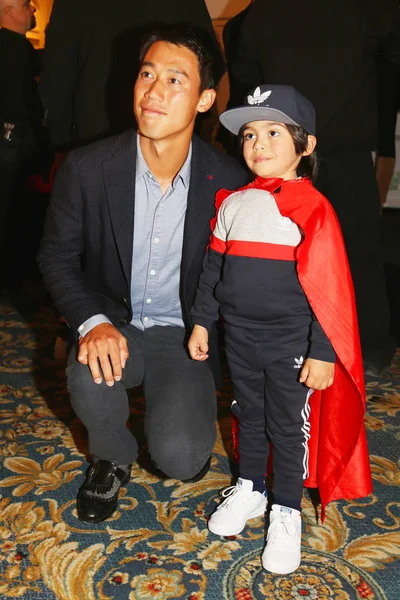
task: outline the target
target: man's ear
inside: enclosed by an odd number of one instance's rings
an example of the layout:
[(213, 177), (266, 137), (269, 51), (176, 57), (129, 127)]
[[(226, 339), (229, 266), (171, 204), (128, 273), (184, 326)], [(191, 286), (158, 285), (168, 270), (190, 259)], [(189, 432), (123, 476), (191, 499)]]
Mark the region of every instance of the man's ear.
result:
[(308, 135), (308, 139), (307, 148), (302, 154), (302, 156), (308, 156), (312, 154), (315, 149), (317, 142), (316, 137), (312, 135)]
[(216, 90), (212, 89), (205, 89), (201, 94), (197, 108), (198, 112), (203, 113), (209, 110), (214, 103), (216, 98)]

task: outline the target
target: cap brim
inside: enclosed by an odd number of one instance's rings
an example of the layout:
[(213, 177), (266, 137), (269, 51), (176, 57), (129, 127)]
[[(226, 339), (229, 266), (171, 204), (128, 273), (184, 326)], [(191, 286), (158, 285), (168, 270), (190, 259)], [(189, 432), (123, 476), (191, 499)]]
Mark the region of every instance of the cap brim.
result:
[(284, 113), (276, 109), (265, 107), (246, 106), (228, 110), (222, 113), (219, 118), (221, 123), (225, 127), (231, 132), (236, 135), (238, 134), (242, 126), (253, 121), (268, 121), (279, 122), (287, 124), (299, 125)]

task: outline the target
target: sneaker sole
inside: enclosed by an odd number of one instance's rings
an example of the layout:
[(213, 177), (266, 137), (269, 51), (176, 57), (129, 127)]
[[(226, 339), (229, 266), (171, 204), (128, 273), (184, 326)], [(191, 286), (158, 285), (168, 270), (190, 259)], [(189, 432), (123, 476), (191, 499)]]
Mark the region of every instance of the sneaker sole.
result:
[(284, 575), (289, 574), (297, 570), (301, 563), (301, 559), (295, 567), (290, 569), (285, 569), (280, 566), (276, 567), (278, 568), (267, 566), (267, 561), (262, 560), (262, 565), (264, 569), (265, 570), (271, 573), (275, 574)]
[(225, 537), (236, 535), (240, 534), (243, 530), (249, 520), (256, 518), (265, 514), (267, 506), (264, 507), (264, 508), (254, 512), (249, 516), (244, 524), (241, 528), (234, 530), (230, 530), (230, 531), (216, 528), (211, 525), (213, 524), (208, 523), (208, 528), (210, 532), (217, 535)]

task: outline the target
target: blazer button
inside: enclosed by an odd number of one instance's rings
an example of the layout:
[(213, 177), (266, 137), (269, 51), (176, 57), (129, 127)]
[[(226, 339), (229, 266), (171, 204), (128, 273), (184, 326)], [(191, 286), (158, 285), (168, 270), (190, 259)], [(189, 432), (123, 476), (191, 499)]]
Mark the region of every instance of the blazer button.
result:
[(129, 324), (127, 323), (129, 322), (128, 319), (124, 318), (123, 318), (120, 320), (120, 324), (123, 325)]
[(125, 306), (128, 306), (128, 299), (125, 297), (124, 298), (123, 296), (122, 301)]

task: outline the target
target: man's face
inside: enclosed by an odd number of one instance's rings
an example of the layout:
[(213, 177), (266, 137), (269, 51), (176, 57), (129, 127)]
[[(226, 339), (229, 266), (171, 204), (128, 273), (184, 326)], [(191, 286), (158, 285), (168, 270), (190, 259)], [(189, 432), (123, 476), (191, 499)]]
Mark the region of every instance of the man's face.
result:
[(16, 30), (21, 33), (25, 33), (32, 29), (36, 26), (36, 20), (35, 15), (36, 9), (33, 5), (29, 0), (16, 0), (9, 6), (12, 6), (12, 11), (11, 15), (16, 27)]
[(178, 139), (181, 134), (187, 134), (191, 137), (197, 112), (205, 112), (213, 103), (215, 96), (215, 90), (206, 90), (200, 93), (200, 79), (198, 59), (194, 53), (185, 47), (163, 42), (156, 42), (150, 47), (145, 56), (134, 89), (134, 111), (140, 134), (154, 141)]

